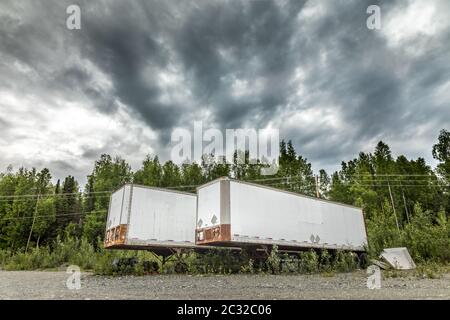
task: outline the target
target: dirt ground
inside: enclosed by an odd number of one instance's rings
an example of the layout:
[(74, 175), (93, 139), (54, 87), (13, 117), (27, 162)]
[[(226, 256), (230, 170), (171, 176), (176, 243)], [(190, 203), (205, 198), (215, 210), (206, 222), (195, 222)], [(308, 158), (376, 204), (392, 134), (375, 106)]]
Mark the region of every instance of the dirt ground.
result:
[(404, 277), (383, 279), (381, 284), (382, 288), (377, 290), (369, 290), (366, 286), (366, 273), (362, 271), (345, 274), (337, 274), (333, 276), (315, 275), (215, 275), (201, 276), (179, 275), (160, 275), (116, 277), (97, 276), (89, 273), (82, 273), (81, 280), (81, 290), (71, 290), (67, 288), (66, 281), (69, 275), (64, 272), (54, 271), (0, 271), (0, 299), (205, 299), (359, 299), (450, 299), (450, 274), (445, 274), (441, 279), (422, 279), (415, 277)]

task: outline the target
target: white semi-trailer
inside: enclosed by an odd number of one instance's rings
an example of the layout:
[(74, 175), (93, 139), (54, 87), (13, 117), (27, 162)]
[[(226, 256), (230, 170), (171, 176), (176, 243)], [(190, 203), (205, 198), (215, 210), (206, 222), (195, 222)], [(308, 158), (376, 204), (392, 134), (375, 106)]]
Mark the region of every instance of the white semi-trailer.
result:
[(240, 246), (277, 245), (280, 249), (299, 250), (307, 248), (328, 249), (336, 249), (356, 251), (364, 251), (367, 244), (367, 238), (365, 224), (362, 209), (352, 206), (306, 196), (295, 193), (260, 185), (224, 178), (220, 178), (198, 188), (196, 241), (198, 245)]
[(194, 194), (132, 184), (126, 184), (111, 195), (107, 221), (106, 232), (104, 244), (106, 248), (138, 249), (169, 248), (190, 248), (195, 247), (196, 203), (198, 197)]

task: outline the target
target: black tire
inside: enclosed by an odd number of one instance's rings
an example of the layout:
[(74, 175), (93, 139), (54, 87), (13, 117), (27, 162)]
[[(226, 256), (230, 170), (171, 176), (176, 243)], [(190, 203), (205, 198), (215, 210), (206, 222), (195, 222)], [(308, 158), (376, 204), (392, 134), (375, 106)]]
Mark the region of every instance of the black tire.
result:
[(367, 268), (368, 264), (368, 257), (366, 253), (364, 252), (362, 253), (358, 253), (357, 256), (357, 262), (358, 268), (363, 269)]
[(186, 263), (180, 262), (176, 262), (174, 267), (174, 271), (177, 273), (184, 274), (182, 273), (187, 273), (188, 269), (188, 267)]

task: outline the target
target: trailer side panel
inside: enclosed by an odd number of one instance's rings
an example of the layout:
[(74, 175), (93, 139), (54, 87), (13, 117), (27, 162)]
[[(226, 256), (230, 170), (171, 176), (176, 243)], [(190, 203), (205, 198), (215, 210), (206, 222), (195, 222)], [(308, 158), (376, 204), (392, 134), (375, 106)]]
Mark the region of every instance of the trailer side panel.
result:
[(130, 185), (126, 185), (116, 191), (111, 195), (109, 209), (108, 211), (107, 228), (108, 229), (116, 227), (121, 224), (126, 224), (127, 218), (127, 214), (129, 206), (130, 194), (130, 189), (131, 189)]
[(169, 241), (178, 242), (195, 242), (195, 226), (196, 196), (161, 190), (138, 187), (133, 187), (133, 199), (131, 205), (128, 238), (131, 241), (135, 240), (144, 242), (157, 241), (165, 242)]
[(366, 243), (364, 223), (361, 210), (359, 209), (327, 202), (294, 195), (289, 193), (279, 192), (266, 188), (230, 181), (231, 230), (233, 236), (239, 237), (263, 239), (285, 242), (294, 242), (320, 244), (332, 246), (340, 246), (362, 248)]
[(367, 239), (362, 210), (356, 207), (301, 195), (268, 187), (226, 179), (221, 179), (198, 188), (198, 215), (197, 228), (196, 244), (235, 245), (276, 245), (301, 249), (308, 248), (320, 248), (364, 251)]

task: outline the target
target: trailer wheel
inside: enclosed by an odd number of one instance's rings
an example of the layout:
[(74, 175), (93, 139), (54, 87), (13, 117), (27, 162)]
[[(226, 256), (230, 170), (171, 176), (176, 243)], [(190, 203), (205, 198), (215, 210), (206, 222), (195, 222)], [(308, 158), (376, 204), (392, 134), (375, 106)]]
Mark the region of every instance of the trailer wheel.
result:
[(175, 272), (178, 273), (187, 273), (188, 269), (188, 267), (186, 263), (182, 262), (176, 262), (174, 268)]
[(159, 266), (157, 262), (155, 261), (143, 261), (142, 265), (144, 273), (153, 273), (158, 272), (159, 268)]
[(128, 274), (132, 273), (135, 269), (135, 267), (138, 262), (136, 258), (134, 257), (130, 257), (132, 258), (115, 258), (112, 263), (112, 267), (113, 271), (122, 274)]
[(368, 263), (368, 257), (366, 253), (365, 252), (357, 254), (357, 262), (358, 268), (363, 269), (365, 269), (367, 267)]

